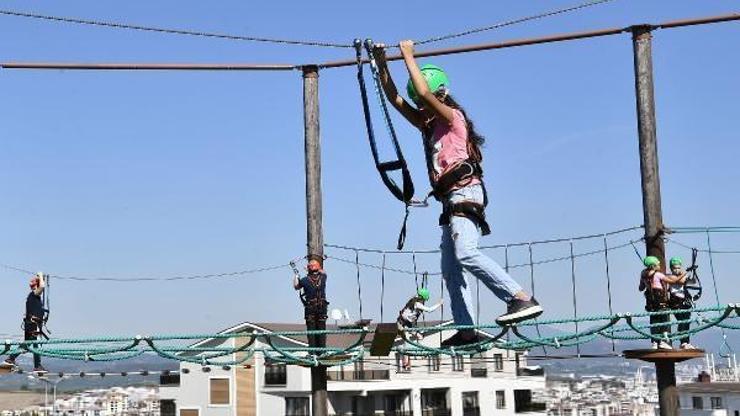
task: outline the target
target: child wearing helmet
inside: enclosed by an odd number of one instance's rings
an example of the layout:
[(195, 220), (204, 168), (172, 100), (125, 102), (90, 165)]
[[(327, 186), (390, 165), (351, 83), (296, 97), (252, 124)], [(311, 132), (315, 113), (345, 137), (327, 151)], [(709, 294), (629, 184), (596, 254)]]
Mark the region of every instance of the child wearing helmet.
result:
[[(406, 89), (414, 105), (410, 104), (399, 94), (388, 69), (383, 44), (377, 45), (374, 52), (383, 89), (388, 100), (412, 125), (421, 131), (433, 194), (442, 204), (443, 210), (439, 220), (442, 227), (441, 250), (441, 269), (449, 292), (454, 323), (460, 325), (473, 325), (472, 304), (469, 280), (475, 277), (507, 304), (507, 312), (497, 318), (497, 324), (506, 325), (538, 316), (543, 310), (536, 300), (524, 291), (499, 264), (478, 249), (479, 237), (491, 232), (485, 218), (487, 196), (482, 178), (480, 147), (484, 141), (463, 109), (451, 95), (449, 79), (442, 69), (433, 65), (418, 66), (414, 58), (413, 41), (404, 41), (399, 44), (410, 78)], [(466, 329), (443, 341), (442, 346), (452, 346), (469, 344), (477, 341), (476, 332)]]
[[(406, 329), (415, 327), (422, 313), (433, 312), (437, 310), (443, 303), (443, 299), (440, 299), (438, 303), (430, 307), (425, 306), (425, 302), (429, 300), (430, 296), (429, 289), (422, 287), (417, 290), (417, 295), (409, 299), (403, 308), (399, 311), (399, 315), (397, 319), (397, 325), (399, 333), (404, 337), (409, 336), (418, 340), (421, 338), (421, 334), (417, 332), (407, 334)], [(410, 369), (410, 357), (403, 354), (403, 367), (406, 371)]]
[(681, 257), (672, 257), (669, 262), (672, 276), (681, 278), (678, 282), (669, 285), (669, 308), (676, 310), (690, 310), (683, 312), (678, 312), (674, 313), (674, 317), (678, 322), (678, 332), (688, 332), (680, 339), (680, 348), (684, 350), (691, 350), (696, 349), (690, 342), (690, 337), (688, 333), (690, 325), (692, 302), (691, 296), (686, 289), (686, 282), (688, 279), (688, 274), (683, 265)]
[[(29, 282), (30, 290), (26, 300), (26, 309), (23, 321), (24, 333), (24, 340), (29, 341), (34, 341), (43, 336), (42, 327), (45, 321), (45, 315), (49, 312), (45, 307), (41, 296), (45, 288), (46, 284), (43, 273), (38, 273), (31, 278)], [(41, 364), (41, 355), (33, 353), (34, 372), (40, 373), (47, 372)], [(16, 368), (16, 360), (20, 353), (16, 353), (9, 356), (2, 364), (4, 368)], [(33, 346), (38, 348), (38, 343)]]
[[(642, 260), (645, 268), (641, 273), (640, 282), (638, 289), (644, 293), (646, 302), (645, 306), (645, 310), (649, 312), (656, 312), (669, 309), (669, 285), (685, 281), (685, 277), (680, 277), (669, 275), (665, 275), (661, 270), (661, 261), (655, 256), (647, 256)], [(659, 337), (665, 333), (670, 332), (670, 325), (659, 325), (669, 323), (670, 317), (668, 314), (650, 315), (650, 324), (652, 325), (650, 329), (651, 335)], [(673, 349), (669, 342), (652, 339), (652, 349)]]

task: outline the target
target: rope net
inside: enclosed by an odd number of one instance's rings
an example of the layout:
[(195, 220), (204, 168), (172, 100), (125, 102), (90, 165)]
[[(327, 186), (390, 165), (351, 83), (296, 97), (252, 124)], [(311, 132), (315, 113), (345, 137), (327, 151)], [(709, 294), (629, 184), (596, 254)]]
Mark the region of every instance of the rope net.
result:
[[(167, 359), (210, 366), (232, 366), (246, 363), (259, 353), (272, 362), (309, 366), (341, 366), (363, 359), (371, 341), (367, 338), (372, 332), (372, 327), (302, 331), (276, 331), (252, 330), (244, 332), (209, 334), (184, 334), (120, 337), (77, 338), (30, 341), (4, 341), (0, 355), (27, 352), (47, 357), (90, 362), (118, 361), (130, 359), (147, 353), (153, 353)], [(597, 339), (674, 341), (713, 328), (740, 330), (740, 304), (728, 304), (702, 308), (666, 310), (656, 312), (624, 313), (522, 322), (518, 324), (503, 326), (495, 324), (457, 325), (446, 323), (408, 329), (401, 334), (392, 350), (399, 354), (414, 356), (462, 356), (478, 354), (493, 349), (520, 351), (546, 346), (557, 349), (580, 345)], [(431, 338), (440, 331), (475, 330), (481, 335), (478, 342), (468, 345), (446, 348), (429, 345), (410, 335), (419, 334)], [(661, 334), (652, 335), (650, 329), (657, 326), (666, 327), (665, 323), (649, 323), (650, 316), (671, 315), (688, 312), (692, 318), (672, 322), (676, 324), (691, 323), (690, 330), (672, 330), (672, 324)], [(343, 339), (343, 344), (309, 348), (303, 340), (310, 335), (323, 335)], [(561, 332), (556, 335), (537, 336), (531, 328), (541, 325), (570, 327), (577, 323), (583, 324), (577, 331)], [(197, 341), (189, 346), (182, 344)]]
[[(565, 318), (531, 320), (512, 325), (487, 324), (480, 305), (486, 305), (485, 293), (476, 290), (475, 325), (458, 325), (445, 319), (446, 307), (440, 308), (438, 320), (425, 316), (417, 327), (404, 330), (395, 340), (391, 351), (401, 355), (426, 357), (475, 355), (491, 350), (522, 351), (537, 348), (547, 357), (550, 350), (574, 349), (577, 357), (582, 355), (581, 345), (601, 339), (611, 344), (611, 356), (617, 356), (616, 343), (645, 340), (656, 342), (680, 340), (711, 329), (720, 330), (725, 340), (727, 331), (740, 329), (740, 306), (722, 298), (718, 285), (719, 270), (729, 265), (722, 261), (740, 252), (731, 248), (731, 239), (721, 237), (740, 235), (740, 227), (677, 227), (666, 231), (663, 237), (672, 255), (687, 250), (696, 255), (712, 287), (706, 289), (713, 304), (705, 307), (695, 305), (689, 309), (668, 309), (655, 312), (615, 313), (614, 280), (620, 276), (620, 266), (627, 264), (632, 268), (626, 273), (636, 284), (634, 256), (642, 258), (636, 243), (642, 240), (640, 226), (605, 233), (486, 246), (480, 249), (498, 251), (508, 272), (519, 273), (519, 280), (526, 281), (533, 293), (556, 296), (558, 301), (542, 301), (547, 310)], [(367, 359), (375, 328), (367, 319), (358, 326), (350, 328), (335, 326), (319, 331), (273, 331), (255, 326), (236, 332), (193, 334), (162, 334), (143, 336), (73, 338), (30, 341), (6, 341), (0, 345), (0, 354), (32, 353), (47, 357), (88, 362), (123, 361), (147, 354), (155, 354), (167, 359), (209, 366), (231, 366), (247, 363), (259, 354), (271, 362), (307, 366), (336, 366)], [(326, 244), (327, 249), (351, 251), (353, 259), (327, 255), (350, 269), (356, 280), (358, 316), (367, 318), (367, 300), (378, 299), (381, 322), (386, 314), (384, 304), (390, 301), (393, 308), (421, 286), (445, 293), (445, 282), (440, 272), (430, 268), (430, 259), (438, 263), (439, 250), (388, 251)], [(472, 330), (479, 334), (478, 341), (468, 345), (445, 348), (440, 347), (443, 334), (457, 330)], [(535, 281), (546, 267), (561, 267), (561, 281), (556, 281), (554, 287), (567, 287), (569, 294), (546, 287), (558, 276), (550, 274), (546, 280)], [(239, 274), (250, 274), (263, 269), (175, 278), (182, 280), (219, 278)], [(306, 341), (312, 335), (322, 335), (328, 339), (327, 347), (309, 347)], [(584, 295), (598, 300), (590, 312)], [(396, 260), (404, 257), (410, 262), (405, 268)], [(599, 312), (608, 308), (607, 314), (588, 314), (595, 309)], [(372, 277), (361, 274), (364, 269), (372, 269)], [(636, 291), (630, 295), (633, 304), (639, 296)], [(668, 322), (650, 317), (667, 316)], [(589, 270), (600, 270), (603, 279)], [(372, 264), (372, 256), (377, 256), (379, 264)], [(399, 275), (407, 279), (406, 283), (397, 281)], [(524, 261), (517, 263), (516, 251)], [(386, 291), (386, 281), (394, 290)], [(14, 270), (26, 270), (7, 266)]]

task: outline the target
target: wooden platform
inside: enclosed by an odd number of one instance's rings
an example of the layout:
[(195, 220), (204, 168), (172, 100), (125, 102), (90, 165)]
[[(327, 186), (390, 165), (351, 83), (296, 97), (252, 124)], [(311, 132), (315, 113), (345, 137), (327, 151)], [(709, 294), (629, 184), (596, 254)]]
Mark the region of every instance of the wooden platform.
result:
[(398, 333), (398, 328), (397, 323), (379, 323), (376, 327), (370, 350), (370, 356), (388, 356), (390, 353)]
[(4, 365), (0, 365), (0, 375), (12, 373), (15, 367)]
[(623, 350), (623, 357), (630, 359), (637, 359), (648, 362), (666, 362), (664, 361), (680, 362), (692, 359), (705, 357), (705, 350), (683, 350), (641, 349), (637, 349), (635, 350)]

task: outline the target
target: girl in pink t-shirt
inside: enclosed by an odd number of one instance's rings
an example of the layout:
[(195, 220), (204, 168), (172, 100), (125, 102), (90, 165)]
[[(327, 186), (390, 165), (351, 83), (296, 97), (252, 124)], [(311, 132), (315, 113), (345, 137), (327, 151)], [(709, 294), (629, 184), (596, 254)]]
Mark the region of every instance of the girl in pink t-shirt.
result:
[[(646, 302), (645, 307), (646, 311), (651, 312), (660, 312), (668, 309), (669, 293), (668, 291), (671, 284), (681, 283), (685, 282), (686, 276), (681, 276), (667, 275), (662, 272), (660, 259), (654, 256), (647, 256), (642, 260), (645, 267), (641, 273), (640, 277), (639, 290), (644, 293)], [(649, 317), (651, 326), (650, 330), (652, 337), (652, 349), (672, 349), (671, 344), (661, 339), (664, 334), (671, 331), (669, 314), (656, 314)]]
[[(450, 94), (448, 77), (442, 69), (434, 65), (425, 65), (420, 68), (414, 60), (413, 41), (404, 41), (399, 44), (410, 78), (407, 89), (414, 106), (399, 94), (388, 69), (383, 45), (377, 45), (374, 53), (379, 69), (382, 86), (389, 101), (406, 119), (422, 133), (429, 176), (434, 196), (444, 205), (440, 223), (442, 227), (441, 256), (441, 269), (449, 293), (454, 321), (459, 325), (473, 325), (472, 305), (469, 278), (476, 278), (507, 304), (507, 312), (497, 318), (497, 324), (506, 325), (539, 316), (543, 310), (536, 300), (524, 291), (499, 264), (478, 249), (479, 234), (491, 232), (484, 217), (487, 198), (482, 179), (480, 147), (484, 141), (463, 109)], [(477, 341), (477, 336), (473, 329), (459, 332), (443, 342), (443, 346), (465, 345)]]

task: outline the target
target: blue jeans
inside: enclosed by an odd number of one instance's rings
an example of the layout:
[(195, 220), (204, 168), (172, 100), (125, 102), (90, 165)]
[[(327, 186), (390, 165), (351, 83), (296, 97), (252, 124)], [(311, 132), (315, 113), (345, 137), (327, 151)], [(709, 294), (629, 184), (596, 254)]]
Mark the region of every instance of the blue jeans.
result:
[[(478, 247), (480, 231), (476, 223), (466, 217), (452, 216), (449, 225), (442, 226), (441, 251), (441, 269), (451, 301), (451, 306), (454, 322), (459, 325), (473, 325), (473, 304), (471, 299), (470, 278), (476, 278), (492, 291), (499, 298), (505, 302), (511, 301), (516, 293), (522, 290), (521, 286), (495, 261), (481, 252)], [(481, 185), (471, 185), (450, 193), (442, 203), (447, 204), (469, 201), (483, 203), (483, 189)]]

